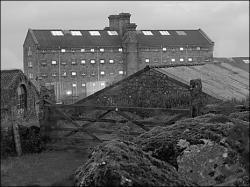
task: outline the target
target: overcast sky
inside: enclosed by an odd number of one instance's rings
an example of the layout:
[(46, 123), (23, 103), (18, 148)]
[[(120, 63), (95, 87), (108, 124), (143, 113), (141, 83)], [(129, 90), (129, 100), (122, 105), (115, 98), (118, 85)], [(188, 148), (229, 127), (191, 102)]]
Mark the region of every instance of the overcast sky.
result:
[(30, 1), (1, 1), (1, 69), (9, 69), (16, 68), (23, 69), (22, 58), (23, 60), (22, 49), (23, 44), (28, 28), (37, 29), (102, 29), (108, 25), (108, 16), (112, 14), (117, 14), (121, 12), (127, 12), (132, 14), (131, 21), (137, 24), (137, 29), (195, 29), (202, 28), (215, 43), (214, 56), (218, 57), (249, 56), (249, 1), (204, 1), (187, 1), (177, 2), (173, 1), (169, 2), (165, 1), (87, 1), (38, 1), (34, 2)]

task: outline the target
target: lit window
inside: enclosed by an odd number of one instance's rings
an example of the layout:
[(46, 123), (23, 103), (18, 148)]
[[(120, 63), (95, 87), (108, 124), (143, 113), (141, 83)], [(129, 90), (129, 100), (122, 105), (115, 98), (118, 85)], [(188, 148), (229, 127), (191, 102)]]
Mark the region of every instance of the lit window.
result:
[(87, 74), (83, 73), (82, 72), (82, 76), (85, 76)]
[(43, 77), (47, 77), (47, 75), (45, 74), (40, 75)]
[(71, 31), (71, 35), (74, 36), (82, 36), (81, 32), (79, 31)]
[(123, 71), (119, 71), (119, 74), (122, 75), (123, 73)]
[(105, 82), (104, 84), (102, 81), (101, 86), (105, 86)]
[(87, 85), (84, 83), (82, 83), (82, 87), (85, 87)]
[(117, 35), (119, 34), (115, 31), (107, 31), (109, 35)]
[(81, 52), (85, 52), (85, 49), (81, 49)]
[(72, 90), (71, 92), (70, 90), (66, 92), (67, 95), (71, 95), (72, 94)]
[(56, 65), (58, 63), (56, 61), (52, 61), (52, 65)]
[(76, 64), (76, 61), (74, 60), (72, 60), (71, 64), (74, 65)]
[(65, 49), (61, 49), (61, 52), (66, 52), (66, 50)]
[(90, 35), (93, 36), (100, 36), (100, 35), (99, 31), (89, 31)]
[(154, 34), (150, 31), (142, 31), (144, 35), (152, 35)]
[(89, 51), (93, 52), (96, 50), (92, 49)]
[(31, 79), (33, 79), (33, 74), (31, 72), (29, 75), (30, 80)]
[(114, 75), (114, 73), (112, 72), (110, 72), (110, 75)]
[(180, 61), (183, 62), (185, 60), (182, 58), (180, 58)]
[(161, 35), (170, 35), (168, 31), (159, 31)]
[(179, 35), (188, 35), (183, 31), (177, 31), (175, 32)]
[(95, 86), (95, 83), (93, 83), (93, 86)]
[(172, 62), (176, 62), (175, 61), (174, 57), (173, 59), (171, 59)]
[(65, 72), (61, 75), (65, 77), (66, 75), (67, 77), (67, 73)]
[(118, 51), (121, 52), (123, 51), (122, 48), (119, 48)]
[(161, 49), (164, 51), (166, 51), (166, 48)]
[(52, 73), (52, 76), (55, 77), (57, 76), (56, 73)]
[(243, 60), (244, 63), (249, 64), (249, 60)]
[(103, 71), (101, 71), (100, 74), (103, 75), (106, 73)]
[(81, 60), (81, 64), (85, 64), (86, 62), (86, 60)]
[(72, 86), (75, 87), (77, 86), (76, 83), (73, 83)]
[(102, 48), (101, 47), (100, 52), (104, 52), (104, 49)]
[(68, 63), (64, 62), (61, 62), (62, 65), (66, 65)]
[(180, 51), (183, 51), (185, 49), (182, 47), (180, 47)]
[(109, 60), (109, 63), (114, 63), (114, 60)]
[(200, 50), (200, 47), (196, 47), (196, 50)]
[(149, 59), (148, 58), (144, 60), (146, 61), (144, 62), (149, 63)]
[(76, 76), (76, 72), (72, 72), (72, 76)]
[(188, 61), (191, 62), (192, 60), (192, 58), (188, 58)]
[(28, 62), (28, 67), (32, 67), (32, 62), (30, 62), (32, 61)]
[(92, 60), (90, 61), (92, 65), (93, 64), (95, 63), (95, 60)]
[(105, 61), (104, 59), (101, 59), (100, 62), (101, 63), (103, 64)]
[(51, 34), (54, 36), (63, 36), (63, 32), (61, 31), (51, 31)]

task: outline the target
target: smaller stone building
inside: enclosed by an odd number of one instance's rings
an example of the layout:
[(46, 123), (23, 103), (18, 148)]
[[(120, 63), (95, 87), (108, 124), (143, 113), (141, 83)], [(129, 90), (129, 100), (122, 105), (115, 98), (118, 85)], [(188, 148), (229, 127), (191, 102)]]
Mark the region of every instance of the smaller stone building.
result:
[(1, 70), (1, 126), (6, 125), (10, 122), (10, 114), (12, 114), (12, 117), (19, 122), (25, 122), (29, 123), (32, 122), (32, 126), (36, 122), (38, 125), (38, 113), (39, 107), (38, 103), (39, 99), (39, 93), (36, 88), (34, 84), (28, 79), (22, 71), (18, 69), (12, 70)]

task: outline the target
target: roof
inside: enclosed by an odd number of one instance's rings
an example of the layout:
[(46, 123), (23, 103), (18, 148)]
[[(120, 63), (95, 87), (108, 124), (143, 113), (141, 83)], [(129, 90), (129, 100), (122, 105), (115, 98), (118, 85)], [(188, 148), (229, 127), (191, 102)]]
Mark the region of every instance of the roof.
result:
[[(169, 46), (182, 45), (186, 46), (187, 45), (192, 46), (197, 46), (197, 45), (201, 47), (204, 46), (213, 45), (213, 43), (201, 29), (197, 29), (199, 30), (167, 30), (169, 34), (170, 35), (161, 35), (159, 31), (160, 30), (149, 30), (151, 31), (153, 35), (144, 35), (142, 31), (137, 31), (138, 35), (138, 42), (143, 45), (146, 46), (157, 46), (162, 45)], [(187, 34), (185, 35), (178, 35), (180, 34), (176, 33), (180, 31), (181, 31)]]
[(202, 88), (203, 92), (218, 99), (225, 100), (237, 99), (239, 100), (246, 99), (247, 96), (249, 96), (249, 73), (227, 63), (216, 63), (212, 64), (207, 64), (199, 66), (185, 66), (179, 67), (161, 68), (155, 69), (158, 71), (167, 75), (168, 76), (188, 85), (191, 79), (195, 79), (200, 78), (202, 82)]
[(234, 57), (230, 58), (214, 58), (214, 62), (222, 62), (230, 64), (230, 65), (241, 69), (247, 72), (249, 72), (249, 57)]
[[(122, 45), (122, 38), (118, 35), (109, 35), (107, 30), (71, 30), (51, 29), (45, 30), (29, 29), (29, 33), (30, 33), (35, 43), (38, 44), (39, 48), (43, 49), (50, 48), (71, 48), (94, 47), (100, 46), (121, 47)], [(204, 46), (213, 45), (213, 41), (210, 39), (208, 37), (200, 28), (196, 30), (166, 30), (170, 35), (161, 35), (160, 32), (162, 30), (147, 30), (152, 32), (153, 35), (144, 35), (141, 30), (137, 30), (137, 36), (138, 42), (144, 46), (161, 46), (184, 45), (193, 45)], [(64, 35), (60, 36), (53, 36), (50, 31), (62, 31)], [(88, 31), (99, 31), (100, 36), (91, 36)], [(73, 36), (69, 31), (76, 31), (80, 32), (82, 36)], [(181, 35), (176, 32), (182, 31), (186, 35)]]

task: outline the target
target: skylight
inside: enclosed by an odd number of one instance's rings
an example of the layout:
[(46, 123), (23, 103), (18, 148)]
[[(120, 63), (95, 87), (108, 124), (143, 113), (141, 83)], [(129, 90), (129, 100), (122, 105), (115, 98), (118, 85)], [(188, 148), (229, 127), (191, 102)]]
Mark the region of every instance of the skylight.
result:
[(90, 35), (93, 36), (100, 36), (100, 35), (99, 31), (89, 31)]
[(150, 31), (142, 31), (144, 35), (152, 35), (154, 34)]
[(51, 34), (54, 36), (63, 36), (64, 35), (62, 31), (51, 31)]
[(159, 31), (161, 35), (169, 35), (171, 34), (167, 31)]
[(243, 60), (244, 63), (249, 64), (249, 60)]
[(79, 31), (71, 31), (71, 35), (74, 36), (82, 36), (81, 32)]
[(109, 35), (117, 35), (119, 34), (115, 31), (107, 31)]
[(175, 32), (179, 35), (187, 35), (186, 32), (182, 31), (177, 31)]

